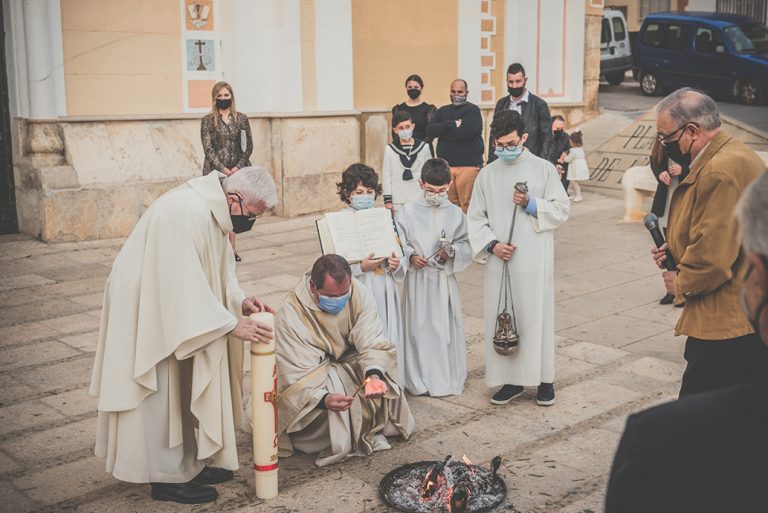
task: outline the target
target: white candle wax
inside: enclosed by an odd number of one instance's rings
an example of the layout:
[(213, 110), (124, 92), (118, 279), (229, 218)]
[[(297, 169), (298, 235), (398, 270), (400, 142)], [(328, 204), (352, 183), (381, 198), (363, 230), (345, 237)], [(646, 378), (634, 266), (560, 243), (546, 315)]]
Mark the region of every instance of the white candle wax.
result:
[[(259, 343), (252, 343), (250, 348), (251, 356), (252, 412), (251, 422), (253, 437), (253, 450), (256, 494), (259, 498), (268, 499), (276, 497), (278, 493), (278, 482), (277, 411), (277, 383), (275, 359), (275, 344), (274, 339), (267, 344)], [(267, 312), (259, 312), (250, 315), (250, 319), (266, 324), (274, 329), (274, 315)]]

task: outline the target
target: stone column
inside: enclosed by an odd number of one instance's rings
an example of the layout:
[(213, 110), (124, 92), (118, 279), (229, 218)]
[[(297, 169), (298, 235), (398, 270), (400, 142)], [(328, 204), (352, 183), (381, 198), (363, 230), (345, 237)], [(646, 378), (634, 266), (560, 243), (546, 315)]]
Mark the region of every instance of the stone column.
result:
[(29, 102), (29, 117), (35, 119), (55, 118), (66, 114), (63, 72), (63, 56), (60, 5), (59, 0), (24, 0), (23, 5), (24, 34), (26, 55), (27, 79)]
[(584, 109), (586, 113), (597, 113), (599, 109), (598, 94), (600, 70), (600, 45), (602, 14), (601, 10), (591, 9), (587, 9), (586, 13), (584, 55)]

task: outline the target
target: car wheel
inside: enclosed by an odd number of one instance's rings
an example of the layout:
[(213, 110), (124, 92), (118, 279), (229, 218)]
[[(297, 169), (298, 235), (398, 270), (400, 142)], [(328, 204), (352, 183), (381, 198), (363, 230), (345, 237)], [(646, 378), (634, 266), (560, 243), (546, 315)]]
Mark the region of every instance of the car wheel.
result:
[(661, 89), (661, 84), (657, 74), (653, 72), (644, 72), (641, 74), (640, 83), (641, 89), (644, 95), (649, 96), (654, 96), (660, 93)]
[(741, 102), (747, 105), (757, 105), (761, 103), (762, 99), (762, 92), (757, 81), (752, 79), (747, 79), (739, 82), (738, 93)]
[(606, 79), (610, 85), (618, 85), (622, 83), (625, 77), (625, 71), (616, 71), (618, 72), (606, 73)]

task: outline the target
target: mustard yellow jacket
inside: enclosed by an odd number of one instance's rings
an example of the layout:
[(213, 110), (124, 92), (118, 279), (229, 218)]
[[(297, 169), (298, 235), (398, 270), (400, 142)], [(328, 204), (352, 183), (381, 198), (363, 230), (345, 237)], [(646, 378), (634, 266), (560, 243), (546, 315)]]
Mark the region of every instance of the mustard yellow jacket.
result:
[(678, 265), (678, 274), (676, 282), (676, 303), (685, 305), (676, 327), (676, 335), (684, 335), (706, 340), (722, 340), (741, 336), (754, 332), (741, 308), (740, 301), (743, 259), (734, 212), (737, 202), (745, 188), (765, 170), (766, 166), (757, 154), (741, 142), (721, 131), (714, 138), (694, 162), (689, 173), (675, 191), (671, 200), (668, 230), (669, 247)]

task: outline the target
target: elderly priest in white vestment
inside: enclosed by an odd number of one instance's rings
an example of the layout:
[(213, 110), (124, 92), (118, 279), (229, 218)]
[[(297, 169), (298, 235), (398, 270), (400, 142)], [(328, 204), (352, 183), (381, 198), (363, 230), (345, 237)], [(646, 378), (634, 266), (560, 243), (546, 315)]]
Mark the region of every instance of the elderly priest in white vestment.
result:
[[(495, 153), (499, 158), (484, 168), (476, 179), (468, 212), (469, 241), (477, 259), (488, 258), (485, 273), (484, 327), (486, 343), (486, 384), (490, 387), (500, 387), (491, 400), (491, 404), (502, 405), (521, 395), (525, 386), (538, 386), (537, 403), (543, 406), (554, 405), (555, 350), (554, 329), (554, 230), (568, 219), (570, 208), (569, 200), (554, 166), (549, 162), (536, 156), (523, 146), (527, 138), (522, 116), (514, 110), (496, 114), (491, 127), (491, 135), (495, 143)], [(505, 261), (508, 265), (510, 287), (505, 288), (516, 318), (520, 346), (512, 355), (496, 353), (493, 340), (498, 313), (504, 303), (503, 284)], [(516, 192), (516, 183), (526, 183), (528, 193)], [(515, 223), (510, 243), (509, 236), (515, 210)]]
[[(264, 342), (273, 337), (269, 327), (242, 317), (263, 309), (272, 310), (255, 297), (246, 298), (235, 276), (235, 258), (227, 234), (248, 231), (259, 216), (276, 202), (275, 186), (267, 170), (249, 166), (228, 177), (217, 172), (191, 180), (159, 197), (145, 212), (115, 259), (105, 290), (99, 339), (90, 389), (91, 395), (98, 396), (96, 455), (106, 458), (107, 471), (123, 482), (151, 483), (152, 498), (190, 504), (216, 500), (217, 490), (210, 485), (227, 481), (238, 467), (235, 432), (242, 422), (243, 341)], [(207, 458), (216, 466), (204, 466)]]
[(372, 293), (360, 282), (352, 277), (350, 266), (344, 258), (330, 254), (318, 259), (310, 272), (303, 277), (276, 316), (275, 333), (279, 398), (278, 412), (281, 455), (290, 455), (295, 450), (310, 454), (319, 453), (316, 460), (317, 466), (325, 466), (355, 455), (369, 455), (376, 451), (391, 448), (385, 436), (400, 436), (407, 440), (414, 429), (414, 422), (401, 385), (397, 380), (396, 352), (393, 343), (385, 338)]

